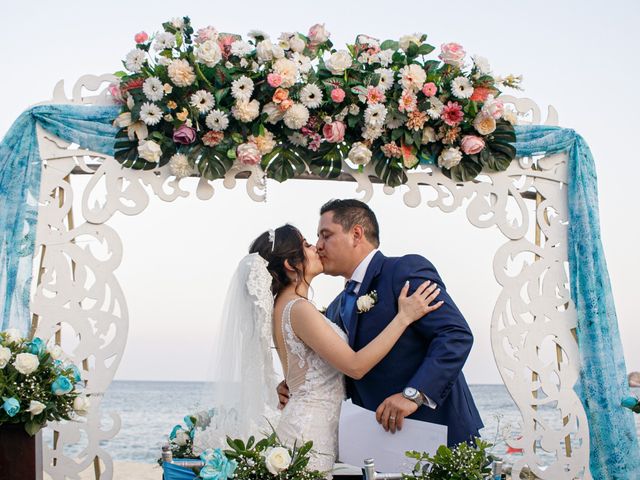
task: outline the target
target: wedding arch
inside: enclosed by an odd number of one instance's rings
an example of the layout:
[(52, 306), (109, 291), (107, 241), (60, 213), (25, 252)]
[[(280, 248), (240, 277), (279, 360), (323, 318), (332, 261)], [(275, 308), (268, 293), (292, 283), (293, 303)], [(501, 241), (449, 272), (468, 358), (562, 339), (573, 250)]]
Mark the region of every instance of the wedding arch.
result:
[[(522, 437), (509, 439), (510, 445), (524, 452), (512, 468), (515, 475), (526, 466), (542, 479), (589, 478), (589, 429), (584, 409), (574, 389), (579, 374), (578, 346), (575, 338), (576, 314), (568, 286), (567, 263), (567, 155), (562, 153), (539, 158), (517, 158), (506, 171), (483, 174), (476, 182), (457, 182), (443, 175), (438, 167), (429, 166), (410, 173), (405, 187), (384, 187), (385, 195), (401, 194), (407, 207), (416, 207), (423, 202), (424, 188), (434, 189), (438, 195), (427, 204), (446, 213), (465, 207), (468, 221), (479, 228), (497, 227), (506, 240), (493, 257), (493, 273), (501, 288), (491, 319), (491, 341), (497, 367), (522, 416)], [(57, 423), (49, 426), (55, 433), (53, 445), (44, 445), (45, 469), (54, 479), (74, 476), (101, 461), (104, 466), (99, 478), (112, 478), (112, 459), (99, 442), (115, 437), (121, 425), (115, 412), (103, 412), (101, 401), (116, 372), (126, 344), (129, 321), (125, 295), (116, 278), (124, 246), (109, 221), (115, 214), (141, 215), (149, 203), (150, 192), (167, 203), (194, 193), (202, 200), (215, 199), (215, 183), (201, 178), (195, 192), (187, 192), (166, 166), (146, 171), (123, 168), (114, 158), (66, 142), (38, 127), (38, 142), (43, 163), (36, 241), (40, 253), (36, 287), (31, 302), (35, 335), (46, 339), (60, 334), (62, 328), (72, 331), (79, 341), (72, 355), (77, 364), (81, 364), (93, 405), (85, 423)], [(60, 82), (48, 104), (109, 104), (105, 85), (114, 80), (111, 75), (87, 76), (79, 79), (68, 99)], [(238, 165), (227, 173), (222, 183), (226, 189), (238, 187), (238, 178), (246, 178), (246, 193), (258, 203), (266, 198), (260, 167)], [(372, 196), (375, 173), (366, 168), (359, 172), (344, 163), (341, 178), (356, 181), (355, 195), (367, 202)], [(503, 102), (512, 103), (521, 118), (540, 124), (540, 108), (530, 100), (502, 96)], [(538, 412), (544, 407), (554, 409), (562, 421), (559, 429), (547, 424)], [(81, 174), (92, 175), (83, 193), (74, 191), (69, 177)], [(555, 344), (556, 359), (540, 358), (540, 348), (546, 341)], [(65, 447), (84, 437), (83, 450), (76, 456), (65, 453)], [(528, 259), (517, 272), (509, 271), (507, 264), (518, 255)], [(80, 216), (72, 210), (74, 195), (83, 195)], [(556, 456), (550, 465), (538, 458), (541, 449)], [(556, 111), (550, 106), (545, 124), (557, 124)], [(113, 425), (103, 428), (103, 418), (108, 413)], [(91, 247), (100, 244), (99, 253)]]
[[(243, 182), (248, 196), (257, 202), (265, 201), (267, 175), (279, 181), (312, 179), (355, 181), (354, 196), (369, 202), (379, 181), (386, 195), (402, 194), (407, 208), (426, 204), (447, 214), (464, 208), (467, 220), (475, 227), (500, 231), (505, 241), (493, 254), (493, 273), (500, 290), (491, 318), (491, 342), (497, 368), (521, 415), (520, 431), (507, 442), (523, 452), (512, 467), (516, 479), (525, 467), (542, 479), (636, 478), (640, 460), (632, 414), (619, 405), (628, 388), (612, 293), (600, 238), (595, 167), (587, 143), (573, 130), (557, 127), (557, 113), (550, 106), (543, 125), (541, 110), (532, 100), (499, 95), (504, 87), (519, 87), (519, 76), (494, 77), (485, 58), (474, 56), (470, 68), (465, 67), (465, 50), (455, 42), (442, 45), (439, 60), (425, 58), (435, 49), (419, 34), (381, 42), (363, 34), (345, 49), (335, 50), (324, 25), (313, 25), (308, 34), (284, 33), (274, 45), (262, 32), (251, 32), (252, 43), (209, 26), (195, 32), (187, 16), (163, 23), (163, 31), (151, 37), (142, 31), (135, 36), (136, 46), (122, 62), (128, 72), (79, 78), (68, 98), (60, 81), (52, 99), (21, 114), (0, 144), (0, 297), (2, 328), (13, 327), (59, 344), (63, 333), (72, 340), (71, 360), (80, 367), (91, 405), (86, 422), (49, 423), (54, 439), (44, 445), (44, 468), (54, 479), (77, 478), (78, 473), (93, 467), (97, 478), (113, 477), (112, 459), (100, 443), (116, 436), (121, 426), (117, 414), (103, 411), (102, 399), (116, 372), (126, 345), (129, 318), (125, 293), (116, 279), (124, 245), (110, 221), (115, 215), (142, 215), (153, 195), (168, 203), (193, 194), (203, 200), (215, 199), (215, 187), (235, 188)], [(70, 179), (77, 174), (90, 176), (84, 191), (74, 191)], [(182, 180), (197, 171), (200, 179), (193, 193)], [(81, 195), (80, 214), (72, 209), (75, 195)]]

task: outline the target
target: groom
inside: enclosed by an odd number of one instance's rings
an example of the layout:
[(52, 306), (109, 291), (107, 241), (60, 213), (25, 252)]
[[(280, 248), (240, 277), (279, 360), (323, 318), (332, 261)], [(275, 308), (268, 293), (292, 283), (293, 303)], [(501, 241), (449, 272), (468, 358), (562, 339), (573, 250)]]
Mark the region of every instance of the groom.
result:
[[(463, 316), (447, 293), (441, 279), (434, 266), (422, 256), (386, 257), (379, 251), (379, 229), (375, 214), (366, 204), (357, 200), (331, 200), (322, 207), (318, 231), (317, 250), (324, 266), (324, 274), (344, 277), (347, 281), (345, 289), (328, 307), (327, 316), (347, 332), (350, 346), (356, 351), (364, 347), (381, 332), (397, 313), (397, 302), (400, 291), (408, 279), (411, 286), (409, 294), (426, 280), (437, 283), (441, 290), (438, 300), (444, 301), (443, 305), (408, 328), (385, 358), (360, 380), (347, 379), (347, 394), (355, 404), (376, 412), (376, 418), (384, 429), (393, 433), (402, 428), (404, 417), (448, 426), (448, 445), (452, 446), (471, 439), (483, 425), (462, 372), (464, 364), (472, 347), (473, 337), (469, 327)], [(378, 298), (370, 309), (360, 308), (366, 301), (357, 299), (369, 295), (375, 290)], [(281, 384), (279, 391), (281, 403), (286, 404), (288, 393), (286, 385)]]

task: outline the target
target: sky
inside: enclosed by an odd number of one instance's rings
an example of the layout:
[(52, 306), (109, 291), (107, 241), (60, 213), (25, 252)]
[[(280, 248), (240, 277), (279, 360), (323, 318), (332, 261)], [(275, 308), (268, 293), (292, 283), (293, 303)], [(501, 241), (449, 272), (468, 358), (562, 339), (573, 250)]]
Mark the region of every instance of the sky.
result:
[[(314, 23), (325, 23), (338, 49), (361, 32), (383, 40), (421, 31), (435, 47), (450, 41), (461, 43), (469, 54), (487, 56), (495, 73), (523, 74), (525, 91), (517, 95), (534, 99), (543, 109), (552, 104), (559, 112), (560, 126), (576, 129), (588, 142), (594, 155), (598, 174), (602, 239), (608, 262), (628, 370), (640, 370), (640, 355), (635, 347), (640, 331), (640, 306), (636, 300), (640, 254), (636, 241), (640, 236), (635, 194), (638, 190), (637, 82), (640, 77), (638, 62), (640, 4), (635, 1), (513, 1), (453, 2), (405, 1), (401, 3), (376, 1), (272, 2), (167, 2), (114, 2), (93, 5), (78, 1), (52, 2), (44, 1), (11, 2), (2, 8), (0, 98), (0, 136), (4, 134), (17, 116), (31, 105), (50, 99), (55, 83), (63, 79), (68, 93), (80, 75), (109, 73), (121, 69), (121, 60), (134, 45), (133, 35), (142, 30), (152, 33), (171, 17), (189, 15), (195, 28), (212, 25), (221, 31), (245, 34), (252, 29), (264, 30), (276, 39), (281, 31), (306, 31)], [(319, 207), (330, 198), (358, 197), (354, 183), (295, 181), (278, 184), (270, 180), (266, 205), (249, 200), (242, 181), (231, 191), (218, 184), (212, 200), (182, 199), (168, 204), (154, 198), (143, 214), (132, 217), (117, 214), (109, 222), (123, 238), (124, 259), (116, 274), (126, 294), (130, 320), (128, 343), (115, 379), (158, 380), (199, 380), (205, 378), (215, 327), (231, 273), (253, 239), (266, 229), (289, 222), (298, 226), (309, 239), (314, 241)], [(386, 255), (423, 254), (437, 266), (449, 291), (472, 327), (476, 342), (464, 370), (469, 383), (501, 383), (490, 348), (489, 329), (492, 309), (500, 289), (491, 271), (494, 252), (505, 240), (496, 229), (479, 230), (467, 221), (463, 210), (446, 215), (423, 204), (413, 209), (402, 204), (402, 189), (390, 197), (377, 188), (371, 203), (381, 223), (382, 250)], [(314, 282), (314, 302), (323, 307), (341, 288), (341, 279), (325, 276)], [(88, 178), (73, 178), (73, 187), (79, 193)]]

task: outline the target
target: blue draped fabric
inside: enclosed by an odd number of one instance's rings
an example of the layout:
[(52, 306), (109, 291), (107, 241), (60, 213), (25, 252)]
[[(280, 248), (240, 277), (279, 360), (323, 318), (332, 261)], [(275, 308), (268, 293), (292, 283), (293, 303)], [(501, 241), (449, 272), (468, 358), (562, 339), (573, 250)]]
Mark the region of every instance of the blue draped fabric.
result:
[[(590, 467), (594, 479), (640, 479), (640, 455), (632, 413), (620, 406), (621, 399), (628, 395), (625, 366), (609, 278), (600, 237), (596, 173), (591, 152), (583, 139), (572, 130), (546, 126), (518, 126), (515, 146), (519, 156), (569, 152), (568, 202), (570, 215), (568, 241), (571, 293), (578, 315), (577, 331), (581, 363), (578, 393), (583, 403), (589, 423), (591, 444)], [(41, 167), (36, 135), (36, 123), (58, 137), (91, 150), (112, 155), (116, 129), (110, 125), (119, 112), (119, 106), (44, 105), (32, 108), (21, 115), (11, 128), (0, 145), (0, 285), (0, 308), (2, 312), (2, 330), (14, 326), (27, 333), (30, 327), (29, 290), (34, 249)]]
[(17, 328), (25, 335), (29, 333), (31, 321), (29, 302), (32, 274), (41, 172), (41, 161), (36, 132), (36, 125), (64, 140), (94, 151), (113, 155), (116, 129), (111, 125), (121, 108), (116, 106), (43, 105), (28, 109), (15, 121), (0, 144), (0, 308), (1, 316), (0, 329)]
[(163, 470), (163, 480), (189, 480), (197, 478), (195, 474), (192, 469), (172, 464), (173, 463), (163, 462), (162, 466)]
[(640, 479), (640, 454), (633, 415), (629, 410), (621, 408), (621, 401), (629, 392), (626, 369), (609, 276), (601, 241), (598, 206), (597, 179), (593, 157), (584, 139), (573, 130), (548, 126), (516, 126), (517, 141), (515, 145), (518, 156), (547, 155), (567, 151), (569, 157), (568, 192), (569, 227), (568, 236), (568, 249), (571, 295), (577, 310), (577, 338), (580, 356), (580, 379), (576, 389), (583, 403), (589, 423), (590, 437), (590, 469), (594, 479)]

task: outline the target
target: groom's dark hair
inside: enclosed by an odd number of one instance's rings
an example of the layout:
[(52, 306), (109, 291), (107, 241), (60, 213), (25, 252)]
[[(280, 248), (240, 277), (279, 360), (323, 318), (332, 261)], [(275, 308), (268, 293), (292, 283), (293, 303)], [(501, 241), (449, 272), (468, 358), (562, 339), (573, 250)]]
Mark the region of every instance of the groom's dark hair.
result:
[(344, 232), (349, 231), (354, 225), (362, 225), (366, 239), (375, 247), (379, 247), (379, 226), (375, 214), (367, 204), (355, 199), (333, 199), (324, 204), (320, 210), (320, 215), (329, 212), (333, 212), (333, 221), (341, 225)]

